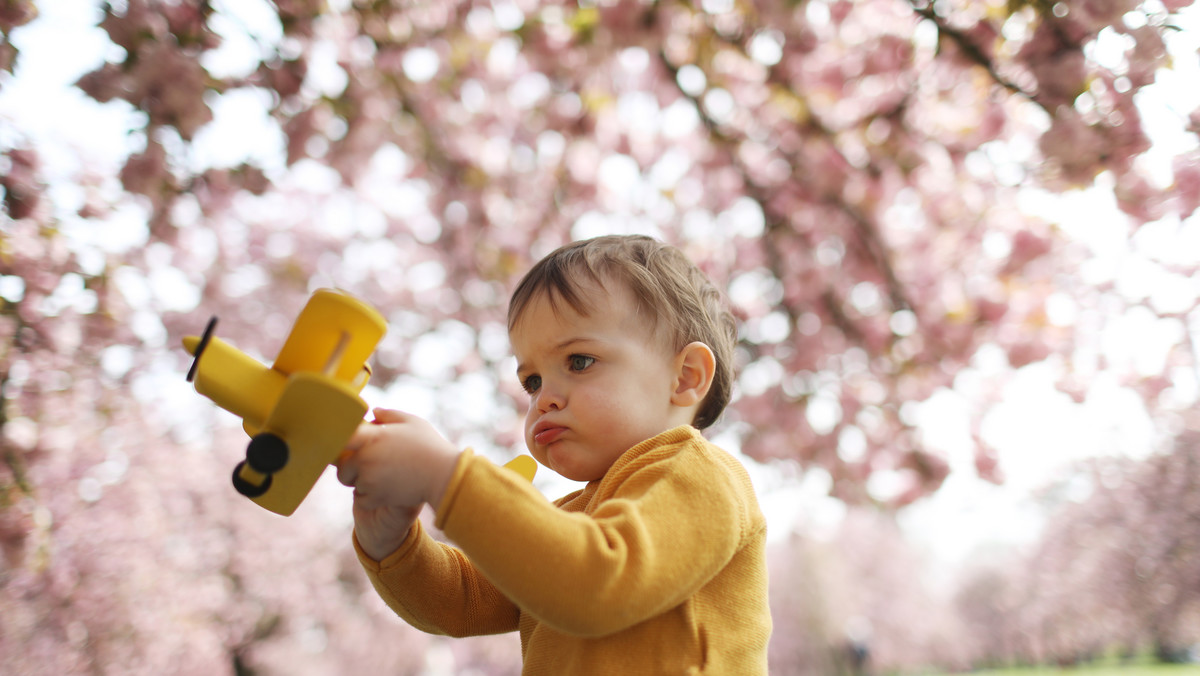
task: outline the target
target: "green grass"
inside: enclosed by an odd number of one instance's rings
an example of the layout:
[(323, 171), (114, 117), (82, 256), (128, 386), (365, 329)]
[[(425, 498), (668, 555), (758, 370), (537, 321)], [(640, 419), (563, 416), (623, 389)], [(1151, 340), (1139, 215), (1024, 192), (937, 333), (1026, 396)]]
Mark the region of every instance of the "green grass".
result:
[(970, 672), (970, 676), (1150, 676), (1183, 676), (1187, 674), (1200, 674), (1200, 665), (1192, 664), (1139, 664), (1117, 665), (1083, 665), (1075, 667), (1056, 668), (1050, 667), (998, 669)]

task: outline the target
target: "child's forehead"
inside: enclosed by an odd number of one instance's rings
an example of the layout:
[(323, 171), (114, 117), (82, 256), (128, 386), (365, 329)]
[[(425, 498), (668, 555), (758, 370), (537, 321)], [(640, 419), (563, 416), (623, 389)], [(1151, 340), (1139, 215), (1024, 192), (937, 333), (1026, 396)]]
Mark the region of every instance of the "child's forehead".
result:
[(523, 306), (513, 318), (513, 329), (525, 323), (532, 313), (549, 311), (557, 322), (568, 325), (601, 322), (618, 324), (654, 332), (655, 323), (628, 283), (612, 278), (593, 279), (582, 275), (565, 289), (555, 285), (545, 285), (531, 293)]
[(636, 303), (631, 289), (627, 283), (608, 275), (593, 277), (586, 275), (580, 275), (565, 288), (561, 288), (551, 285), (544, 286), (533, 294), (525, 309), (537, 302), (546, 302), (555, 313), (566, 319), (573, 315), (580, 317), (589, 317), (597, 313), (606, 313), (619, 310), (636, 309)]
[[(594, 278), (581, 273), (565, 291), (560, 285), (544, 284), (531, 291), (512, 319), (509, 335), (514, 349), (518, 353), (533, 346), (526, 341), (535, 336), (535, 341), (550, 341), (568, 334), (576, 334), (571, 338), (611, 334), (608, 329), (616, 329), (620, 335), (644, 341), (644, 346), (649, 349), (660, 348), (669, 351), (675, 347), (670, 332), (661, 330), (662, 319), (654, 307), (640, 299), (632, 284), (610, 275)], [(553, 318), (547, 318), (545, 313), (550, 313)]]

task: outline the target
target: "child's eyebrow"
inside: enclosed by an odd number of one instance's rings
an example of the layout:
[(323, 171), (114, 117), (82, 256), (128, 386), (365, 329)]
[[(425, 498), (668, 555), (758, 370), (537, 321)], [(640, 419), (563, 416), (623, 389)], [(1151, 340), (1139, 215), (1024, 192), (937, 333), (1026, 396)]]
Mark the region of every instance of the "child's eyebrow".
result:
[[(553, 352), (560, 352), (566, 350), (576, 344), (594, 342), (594, 339), (586, 337), (571, 337), (551, 347)], [(518, 361), (516, 370), (519, 374), (526, 369), (526, 365), (523, 361)]]

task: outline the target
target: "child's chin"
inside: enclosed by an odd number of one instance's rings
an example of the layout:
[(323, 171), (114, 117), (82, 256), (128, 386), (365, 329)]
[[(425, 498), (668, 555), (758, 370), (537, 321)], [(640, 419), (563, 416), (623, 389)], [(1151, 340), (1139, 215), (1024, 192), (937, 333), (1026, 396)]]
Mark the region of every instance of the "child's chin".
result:
[(585, 482), (589, 481), (593, 479), (587, 469), (579, 467), (569, 462), (559, 462), (555, 460), (553, 452), (551, 452), (547, 459), (546, 466), (558, 474), (572, 481)]

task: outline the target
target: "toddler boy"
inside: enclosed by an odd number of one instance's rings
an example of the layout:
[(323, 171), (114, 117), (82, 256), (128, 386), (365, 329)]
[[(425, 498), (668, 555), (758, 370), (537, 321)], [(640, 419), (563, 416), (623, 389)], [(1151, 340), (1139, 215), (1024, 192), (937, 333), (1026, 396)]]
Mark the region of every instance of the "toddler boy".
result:
[[(530, 398), (525, 424), (525, 443), (539, 463), (586, 487), (551, 503), (521, 477), (447, 441), (423, 420), (396, 411), (376, 410), (374, 424), (362, 424), (338, 462), (338, 480), (354, 488), (355, 547), (372, 583), (391, 608), (412, 625), (427, 632), (460, 636), (520, 631), (525, 674), (766, 674), (770, 622), (764, 549), (766, 526), (745, 469), (732, 456), (705, 440), (698, 431), (713, 423), (729, 401), (736, 328), (716, 289), (679, 250), (643, 236), (609, 236), (569, 244), (536, 263), (513, 293), (507, 323), (520, 381)], [(438, 543), (424, 531), (416, 516), (426, 502), (435, 508), (435, 522), (458, 547)]]

